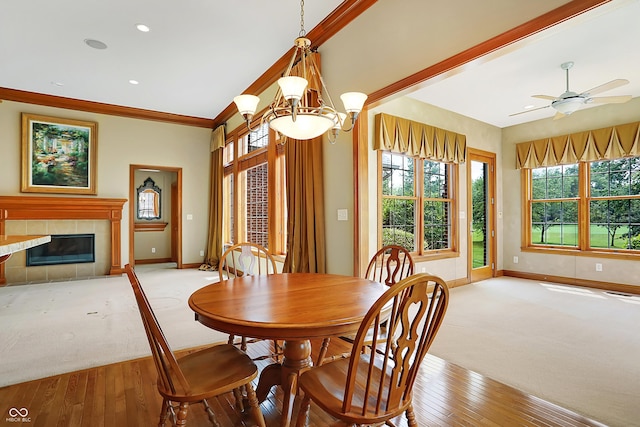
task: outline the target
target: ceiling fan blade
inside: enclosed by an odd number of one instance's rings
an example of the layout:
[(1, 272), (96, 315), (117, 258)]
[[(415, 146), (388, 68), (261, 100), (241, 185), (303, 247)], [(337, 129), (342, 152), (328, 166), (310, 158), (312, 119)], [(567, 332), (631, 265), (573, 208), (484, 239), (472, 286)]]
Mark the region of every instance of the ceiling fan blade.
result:
[(588, 97), (589, 96), (606, 91), (625, 85), (629, 83), (629, 81), (625, 79), (617, 79), (611, 81), (595, 87), (580, 94)]
[(557, 99), (558, 98), (554, 96), (544, 95), (532, 95), (532, 97), (542, 99), (549, 100), (553, 101)]
[(553, 120), (557, 120), (562, 118), (566, 116), (566, 115), (558, 111), (555, 115), (554, 114)]
[(548, 106), (544, 106), (530, 109), (515, 113), (509, 115), (509, 117), (518, 115), (542, 109), (547, 108), (551, 105), (546, 105)]
[(623, 96), (612, 96), (598, 97), (590, 98), (588, 102), (591, 103), (605, 104), (610, 103), (624, 103), (632, 99), (632, 95), (625, 95)]

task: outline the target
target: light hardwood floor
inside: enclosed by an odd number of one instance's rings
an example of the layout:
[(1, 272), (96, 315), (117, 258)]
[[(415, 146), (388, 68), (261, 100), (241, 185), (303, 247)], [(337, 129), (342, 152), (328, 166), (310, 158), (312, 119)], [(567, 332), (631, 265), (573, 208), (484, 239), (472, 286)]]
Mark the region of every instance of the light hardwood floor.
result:
[[(158, 422), (161, 400), (156, 389), (156, 371), (150, 357), (70, 373), (0, 388), (0, 421), (5, 421), (11, 408), (28, 408), (30, 421), (22, 424), (7, 421), (6, 425), (90, 427), (155, 426)], [(603, 426), (601, 424), (495, 381), (427, 354), (421, 370), (422, 374), (414, 388), (414, 406), (418, 423), (423, 426)], [(229, 395), (210, 402), (222, 427), (253, 424), (251, 418), (239, 416), (234, 410), (233, 397)], [(269, 427), (279, 425), (282, 391), (275, 387), (261, 407)], [(187, 426), (195, 427), (211, 425), (201, 405), (194, 405), (190, 409)], [(328, 426), (334, 420), (312, 404), (308, 426)], [(342, 341), (333, 339), (330, 348), (331, 354), (340, 353), (348, 349)], [(268, 340), (251, 345), (250, 353), (263, 354), (267, 351)], [(396, 421), (397, 426), (406, 426), (406, 418), (400, 416)], [(259, 361), (259, 366), (265, 366), (269, 361)], [(319, 343), (314, 343), (313, 348), (319, 348)]]

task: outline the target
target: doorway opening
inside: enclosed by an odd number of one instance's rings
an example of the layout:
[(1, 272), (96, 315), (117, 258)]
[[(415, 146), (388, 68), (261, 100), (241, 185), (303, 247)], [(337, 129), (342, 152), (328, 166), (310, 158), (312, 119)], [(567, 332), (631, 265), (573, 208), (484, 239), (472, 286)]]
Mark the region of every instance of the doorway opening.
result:
[[(131, 265), (143, 265), (147, 264), (160, 265), (168, 265), (174, 268), (182, 269), (182, 225), (180, 220), (182, 216), (182, 169), (164, 166), (142, 165), (130, 165), (129, 218), (129, 261)], [(148, 214), (153, 211), (153, 215)]]

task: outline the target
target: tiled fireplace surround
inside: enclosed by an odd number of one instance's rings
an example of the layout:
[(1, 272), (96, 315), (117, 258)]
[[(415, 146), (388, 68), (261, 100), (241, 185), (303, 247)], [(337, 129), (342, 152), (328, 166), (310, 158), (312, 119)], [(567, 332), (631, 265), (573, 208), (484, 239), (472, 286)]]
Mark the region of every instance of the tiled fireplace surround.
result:
[(32, 267), (26, 267), (26, 252), (16, 252), (5, 264), (0, 265), (0, 285), (19, 283), (39, 282), (122, 274), (121, 257), (121, 230), (122, 208), (127, 199), (116, 199), (69, 197), (0, 196), (0, 234), (10, 235), (65, 234), (87, 233), (95, 234), (95, 263), (68, 264)]

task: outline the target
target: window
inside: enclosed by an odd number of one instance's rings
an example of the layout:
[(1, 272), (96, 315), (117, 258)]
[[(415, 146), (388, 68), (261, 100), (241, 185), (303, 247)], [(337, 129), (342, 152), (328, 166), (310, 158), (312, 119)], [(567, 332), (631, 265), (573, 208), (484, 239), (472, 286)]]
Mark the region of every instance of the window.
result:
[(529, 188), (525, 213), (525, 221), (527, 225), (527, 246), (531, 248), (548, 248), (617, 253), (640, 254), (640, 157), (622, 158), (622, 159), (585, 162), (575, 164), (527, 169), (523, 169)]
[(573, 165), (533, 169), (532, 186), (533, 193), (531, 208), (531, 226), (532, 243), (539, 244), (569, 246), (576, 247), (578, 242), (578, 165)]
[(273, 140), (273, 133), (266, 123), (254, 131), (246, 132), (246, 128), (241, 126), (245, 133), (235, 132), (230, 134), (223, 153), (225, 172), (223, 187), (224, 202), (223, 211), (223, 239), (225, 243), (236, 243), (246, 241), (262, 245), (275, 254), (284, 254), (286, 246), (285, 236), (286, 210), (284, 198), (284, 147)]
[(379, 151), (379, 158), (381, 204), (379, 245), (398, 244), (418, 255), (439, 255), (445, 252), (455, 253), (456, 248), (453, 214), (454, 210), (454, 199), (452, 193), (453, 176), (457, 171), (456, 165), (440, 162), (427, 160), (387, 151)]

